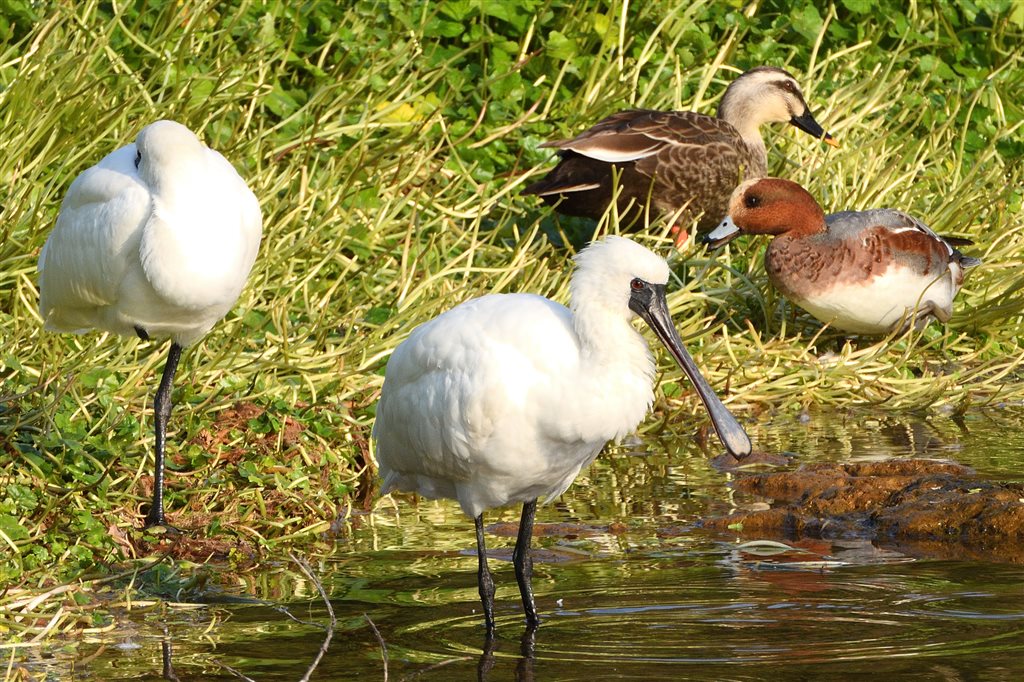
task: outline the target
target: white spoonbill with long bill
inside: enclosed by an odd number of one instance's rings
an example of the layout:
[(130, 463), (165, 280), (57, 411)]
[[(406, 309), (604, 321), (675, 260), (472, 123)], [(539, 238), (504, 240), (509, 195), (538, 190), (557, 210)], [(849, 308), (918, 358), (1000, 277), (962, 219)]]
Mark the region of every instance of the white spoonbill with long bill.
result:
[(486, 295), (463, 303), (415, 329), (390, 357), (374, 426), (376, 453), (384, 491), (413, 491), (428, 498), (453, 498), (475, 522), (479, 565), (478, 580), (488, 634), (494, 633), (494, 584), (487, 565), (482, 515), (485, 510), (513, 503), (524, 503), (513, 561), (529, 628), (539, 624), (532, 591), (530, 546), (537, 499), (560, 496), (608, 442), (632, 433), (652, 405), (655, 364), (646, 342), (630, 322), (639, 314), (687, 373), (707, 409), (720, 439), (731, 454), (743, 458), (752, 448), (744, 430), (717, 397), (687, 353), (669, 315), (665, 292), (670, 270), (665, 260), (627, 238), (607, 237), (579, 252), (571, 282), (571, 309), (535, 294)]

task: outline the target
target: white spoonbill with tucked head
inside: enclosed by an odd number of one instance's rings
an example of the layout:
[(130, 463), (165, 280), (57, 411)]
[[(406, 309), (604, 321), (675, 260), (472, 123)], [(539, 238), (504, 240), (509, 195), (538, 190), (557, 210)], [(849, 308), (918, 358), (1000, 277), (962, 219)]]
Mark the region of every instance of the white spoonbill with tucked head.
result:
[(558, 497), (609, 441), (632, 433), (653, 403), (654, 361), (645, 341), (631, 323), (636, 314), (645, 320), (687, 373), (710, 414), (718, 435), (731, 454), (740, 458), (750, 452), (750, 440), (701, 375), (672, 324), (664, 294), (670, 271), (665, 260), (625, 237), (607, 237), (579, 252), (571, 285), (571, 309), (533, 294), (494, 294), (467, 301), (419, 327), (391, 354), (373, 429), (384, 494), (392, 490), (413, 491), (429, 498), (453, 498), (475, 522), (479, 565), (478, 580), (488, 633), (494, 630), (493, 600), (494, 588), (485, 557), (482, 512), (517, 501), (523, 508), (513, 561), (529, 627), (539, 622), (532, 594), (530, 544), (537, 499)]
[(146, 526), (166, 525), (163, 507), (163, 474), (167, 419), (170, 415), (172, 382), (183, 349), (203, 337), (234, 305), (248, 277), (261, 241), (262, 219), (258, 200), (225, 157), (203, 145), (187, 127), (172, 121), (158, 121), (143, 128), (134, 142), (115, 150), (75, 179), (63, 200), (57, 222), (39, 256), (40, 309), (47, 330), (80, 333), (95, 329), (143, 338), (169, 336), (172, 343), (154, 403), (156, 440), (153, 502), (146, 517)]

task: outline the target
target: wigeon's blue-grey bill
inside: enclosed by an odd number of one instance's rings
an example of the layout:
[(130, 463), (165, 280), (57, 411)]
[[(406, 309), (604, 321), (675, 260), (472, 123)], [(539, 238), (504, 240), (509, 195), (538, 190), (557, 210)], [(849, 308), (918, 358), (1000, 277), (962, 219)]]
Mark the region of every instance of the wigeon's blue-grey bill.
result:
[(713, 249), (720, 247), (740, 236), (741, 232), (730, 217), (726, 216), (719, 224), (716, 228), (702, 238), (703, 243)]

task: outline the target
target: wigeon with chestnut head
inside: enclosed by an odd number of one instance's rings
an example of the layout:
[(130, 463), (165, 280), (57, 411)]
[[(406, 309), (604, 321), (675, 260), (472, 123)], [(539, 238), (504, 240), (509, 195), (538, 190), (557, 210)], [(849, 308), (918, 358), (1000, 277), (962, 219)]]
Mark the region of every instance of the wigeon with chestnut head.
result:
[(965, 256), (946, 238), (941, 237), (916, 218), (894, 209), (846, 211), (825, 215), (815, 199), (797, 183), (777, 178), (762, 178), (743, 182), (732, 194), (727, 219), (705, 237), (705, 242), (717, 247), (742, 234), (766, 234), (774, 236), (765, 254), (765, 264), (770, 280), (783, 295), (821, 321), (843, 331), (857, 334), (880, 335), (913, 327), (921, 329), (933, 318), (946, 323), (952, 314), (952, 302), (963, 282), (965, 271), (982, 263), (979, 259)]

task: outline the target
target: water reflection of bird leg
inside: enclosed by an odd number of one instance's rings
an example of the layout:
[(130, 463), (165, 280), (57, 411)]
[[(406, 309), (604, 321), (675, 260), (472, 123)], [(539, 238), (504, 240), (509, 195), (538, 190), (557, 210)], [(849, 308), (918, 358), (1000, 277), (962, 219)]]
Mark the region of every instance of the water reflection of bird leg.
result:
[(172, 682), (181, 682), (173, 668), (172, 655), (172, 644), (166, 626), (164, 626), (164, 637), (161, 641), (162, 651), (162, 661), (163, 669), (162, 674), (163, 678)]
[(534, 682), (535, 638), (537, 630), (537, 626), (527, 626), (520, 640), (520, 651), (521, 657), (517, 664), (515, 678), (516, 682)]
[(537, 499), (524, 503), (515, 548), (513, 554), (513, 561), (517, 580), (520, 590), (528, 627), (536, 629), (540, 621), (536, 611), (535, 603), (532, 588), (532, 570), (533, 562), (531, 552), (531, 548), (534, 518), (537, 502)]
[(486, 682), (487, 676), (495, 664), (494, 653), (496, 646), (496, 639), (492, 630), (488, 630), (485, 640), (481, 655), (478, 661), (477, 670), (477, 676), (478, 682)]
[(488, 567), (484, 537), (482, 513), (474, 519), (476, 531), (478, 558), (478, 586), (484, 612), (488, 643), (492, 640), (495, 632), (494, 605), (495, 586)]
[[(537, 625), (527, 625), (520, 640), (520, 657), (516, 665), (514, 679), (518, 682), (534, 682), (535, 640), (537, 629)], [(494, 653), (497, 648), (497, 640), (490, 632), (485, 639), (481, 655), (477, 665), (477, 682), (486, 682), (490, 673), (496, 664)]]

